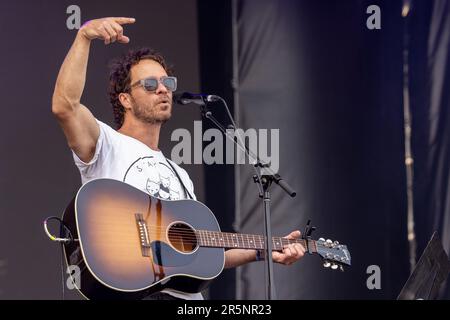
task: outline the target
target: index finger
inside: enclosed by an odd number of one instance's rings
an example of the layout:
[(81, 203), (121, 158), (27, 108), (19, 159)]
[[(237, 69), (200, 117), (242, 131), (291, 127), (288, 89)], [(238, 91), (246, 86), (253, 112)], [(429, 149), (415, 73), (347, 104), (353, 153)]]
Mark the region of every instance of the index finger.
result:
[(300, 238), (301, 234), (302, 233), (298, 230), (291, 232), (290, 234), (285, 237), (285, 238), (290, 239), (295, 239)]
[(114, 17), (113, 20), (117, 23), (121, 25), (126, 24), (130, 24), (135, 23), (136, 19), (135, 18), (125, 17)]

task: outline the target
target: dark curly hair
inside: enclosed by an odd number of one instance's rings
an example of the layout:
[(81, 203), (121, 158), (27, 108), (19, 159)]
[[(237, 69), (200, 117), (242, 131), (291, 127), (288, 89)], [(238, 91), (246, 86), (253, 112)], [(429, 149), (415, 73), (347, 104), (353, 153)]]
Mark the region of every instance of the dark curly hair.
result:
[(114, 120), (118, 129), (123, 125), (125, 110), (120, 101), (119, 98), (120, 93), (130, 93), (131, 77), (131, 68), (142, 60), (147, 59), (153, 60), (159, 63), (169, 75), (173, 74), (172, 69), (166, 63), (163, 57), (158, 53), (152, 49), (145, 47), (144, 48), (134, 49), (129, 51), (124, 55), (114, 60), (110, 64), (110, 74), (108, 91), (110, 102), (113, 108)]

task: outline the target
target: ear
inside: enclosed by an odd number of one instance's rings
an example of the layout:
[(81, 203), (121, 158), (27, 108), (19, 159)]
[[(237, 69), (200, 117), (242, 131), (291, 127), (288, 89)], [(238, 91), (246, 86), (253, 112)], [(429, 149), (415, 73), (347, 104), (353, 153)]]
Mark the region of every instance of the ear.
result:
[(129, 94), (125, 93), (120, 93), (118, 97), (120, 102), (127, 112), (127, 110), (132, 110), (131, 96)]

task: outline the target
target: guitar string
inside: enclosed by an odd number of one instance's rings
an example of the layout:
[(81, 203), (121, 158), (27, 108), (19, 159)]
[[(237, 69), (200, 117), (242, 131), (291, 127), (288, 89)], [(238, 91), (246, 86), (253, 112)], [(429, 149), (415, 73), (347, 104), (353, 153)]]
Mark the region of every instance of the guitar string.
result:
[[(227, 241), (235, 241), (233, 240), (242, 241), (252, 241), (254, 237), (255, 242), (265, 242), (265, 237), (256, 235), (239, 234), (227, 233), (215, 233), (211, 231), (207, 231), (201, 230), (191, 231), (183, 229), (176, 229), (181, 231), (168, 232), (172, 235), (181, 235), (187, 238), (197, 239), (199, 237), (207, 237), (210, 239), (215, 238), (224, 239)], [(306, 241), (303, 239), (290, 239), (278, 237), (273, 237), (272, 242), (276, 242), (279, 241), (288, 243), (290, 242), (303, 243)], [(157, 228), (148, 228), (148, 231), (154, 233), (161, 233), (162, 230), (166, 231), (166, 228), (159, 228), (160, 230), (158, 232)], [(172, 228), (169, 230), (174, 230), (177, 228)], [(229, 236), (232, 239), (228, 239)]]
[[(254, 238), (259, 241), (265, 241), (265, 237), (260, 235), (244, 234), (229, 233), (216, 231), (202, 230), (196, 230), (194, 231), (184, 229), (186, 228), (173, 227), (169, 230), (181, 230), (176, 232), (172, 232), (172, 234), (180, 234), (191, 235), (194, 233), (202, 233), (202, 235), (210, 236), (214, 234), (216, 238), (217, 237), (227, 237), (229, 236), (235, 238), (239, 238), (243, 239), (244, 237), (249, 238)], [(169, 229), (165, 226), (147, 225), (147, 229), (153, 232), (158, 232)], [(297, 243), (303, 243), (306, 239), (289, 239), (282, 237), (272, 237), (273, 241), (297, 241)]]
[[(196, 244), (199, 240), (207, 244), (219, 241), (216, 239), (225, 239), (220, 241), (228, 243), (233, 242), (233, 244), (229, 247), (235, 247), (235, 241), (245, 243), (246, 241), (251, 249), (250, 243), (253, 241), (248, 238), (255, 239), (255, 243), (259, 243), (261, 245), (265, 242), (265, 237), (260, 235), (242, 234), (218, 232), (218, 231), (199, 230), (193, 231), (178, 227), (169, 228), (176, 231), (169, 234), (176, 236), (181, 236), (186, 244)], [(305, 239), (289, 239), (278, 237), (273, 237), (272, 240), (274, 246), (278, 245), (278, 241), (283, 245), (295, 243), (305, 244)], [(154, 234), (167, 230), (167, 226), (147, 225), (148, 232)], [(218, 238), (213, 240), (212, 236)], [(231, 236), (231, 240), (227, 238)], [(206, 238), (208, 239), (201, 239)]]
[[(196, 230), (194, 231), (190, 230), (186, 230), (186, 228), (178, 227), (171, 227), (170, 230), (180, 230), (180, 232), (184, 232), (188, 233), (199, 232), (222, 235), (237, 237), (251, 237), (260, 238), (264, 239), (265, 237), (261, 235), (246, 234), (230, 233), (217, 231), (203, 230)], [(147, 229), (156, 230), (167, 230), (168, 228), (167, 226), (147, 225)], [(279, 239), (296, 240), (300, 240), (304, 241), (304, 239), (288, 239), (284, 237), (276, 237), (275, 235), (274, 239)], [(107, 223), (102, 223), (105, 224), (109, 224)], [(109, 223), (112, 224), (114, 223)]]
[[(260, 240), (255, 242), (255, 244), (250, 244), (250, 241), (242, 238), (238, 240), (239, 234), (231, 240), (224, 237), (221, 238), (226, 240), (219, 240), (223, 243), (221, 245), (217, 244), (218, 240), (213, 240), (210, 234), (204, 233), (206, 232), (198, 230), (195, 232), (202, 232), (203, 236), (197, 236), (188, 231), (183, 228), (177, 228), (184, 231), (182, 232), (175, 232), (171, 234), (179, 237), (182, 239), (174, 239), (170, 240), (171, 243), (176, 244), (197, 245), (200, 241), (200, 245), (205, 247), (221, 247), (234, 248), (257, 249), (265, 249), (265, 244), (264, 237), (256, 235)], [(279, 251), (284, 248), (279, 248), (279, 242), (283, 245), (287, 245), (292, 244), (295, 240), (295, 243), (299, 243), (304, 245), (304, 239), (289, 239), (283, 238), (275, 239), (274, 237), (273, 242), (274, 251)], [(156, 233), (161, 233), (156, 230), (150, 230), (149, 233), (154, 235)], [(232, 236), (235, 234), (231, 233), (225, 233)], [(153, 229), (157, 229), (158, 227), (152, 226)], [(212, 231), (205, 231), (211, 233)], [(159, 227), (161, 229), (164, 227)], [(208, 239), (205, 237), (208, 236)], [(281, 240), (278, 242), (277, 240)]]
[[(255, 242), (265, 242), (265, 237), (257, 235), (238, 234), (228, 233), (221, 233), (213, 231), (198, 230), (194, 231), (186, 230), (183, 228), (170, 228), (170, 230), (179, 230), (181, 231), (169, 232), (172, 235), (180, 235), (187, 238), (196, 239), (200, 237), (206, 237), (213, 241), (212, 237), (220, 239), (224, 239), (227, 241), (235, 241), (233, 240), (242, 241), (252, 241), (254, 237)], [(303, 243), (306, 241), (303, 239), (290, 239), (278, 237), (273, 237), (272, 242), (276, 242), (278, 241), (286, 243), (294, 242), (299, 243)], [(147, 230), (154, 234), (159, 233), (163, 230), (167, 230), (167, 228), (161, 227), (151, 227)], [(229, 236), (232, 239), (228, 239)]]
[[(252, 249), (264, 249), (264, 247), (260, 246), (254, 247), (256, 246), (246, 245), (240, 245), (237, 247), (234, 245), (211, 244), (210, 243), (200, 242), (200, 245), (200, 246), (205, 247), (229, 248)], [(196, 242), (179, 241), (171, 240), (170, 243), (176, 245), (174, 244), (183, 245), (192, 245), (193, 247), (198, 246), (199, 242), (195, 241)], [(280, 251), (284, 248), (281, 248), (274, 246), (272, 251)]]
[[(239, 247), (258, 248), (265, 248), (265, 241), (254, 241), (247, 239), (234, 237), (233, 239), (227, 239), (224, 237), (216, 237), (212, 238), (211, 235), (196, 236), (191, 233), (185, 233), (175, 232), (170, 234), (173, 236), (176, 236), (180, 239), (172, 239), (171, 242), (176, 243), (174, 242), (190, 244), (195, 244), (199, 242), (206, 244), (221, 243), (229, 246), (230, 247), (236, 247), (236, 241)], [(279, 241), (277, 239), (273, 239), (273, 247), (279, 247), (280, 242), (282, 246), (297, 243), (304, 244), (304, 240), (300, 239), (282, 239)], [(153, 235), (159, 232), (153, 231), (148, 232)]]

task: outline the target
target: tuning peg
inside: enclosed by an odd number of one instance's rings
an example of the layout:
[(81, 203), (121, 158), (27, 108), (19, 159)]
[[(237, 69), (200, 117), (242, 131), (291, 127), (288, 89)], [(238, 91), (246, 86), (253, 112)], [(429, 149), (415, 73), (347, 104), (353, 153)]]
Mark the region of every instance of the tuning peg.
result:
[(328, 268), (332, 265), (331, 264), (330, 262), (325, 260), (324, 265), (323, 263), (323, 267)]
[(319, 241), (324, 242), (325, 242), (325, 239), (323, 238), (319, 238)]
[(331, 265), (331, 269), (335, 270), (338, 269), (338, 265), (334, 263)]
[(340, 267), (340, 271), (343, 272), (344, 272), (344, 268), (343, 265), (338, 266)]

